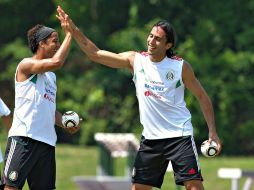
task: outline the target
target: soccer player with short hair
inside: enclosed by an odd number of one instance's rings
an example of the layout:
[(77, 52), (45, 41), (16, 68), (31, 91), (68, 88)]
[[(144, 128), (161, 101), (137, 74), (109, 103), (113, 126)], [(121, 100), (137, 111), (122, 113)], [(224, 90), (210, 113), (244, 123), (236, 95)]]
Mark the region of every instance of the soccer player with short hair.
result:
[[(4, 174), (3, 175), (3, 181), (5, 185), (5, 190), (13, 190), (22, 189), (26, 179), (31, 190), (50, 190), (55, 189), (56, 170), (55, 155), (55, 147), (57, 138), (55, 130), (55, 125), (62, 127), (61, 118), (62, 116), (60, 112), (56, 111), (56, 91), (57, 93), (56, 77), (53, 71), (62, 68), (70, 48), (72, 37), (71, 28), (64, 18), (61, 21), (62, 28), (66, 34), (62, 44), (60, 44), (58, 34), (56, 30), (39, 24), (33, 27), (28, 31), (27, 35), (29, 46), (33, 54), (32, 57), (25, 58), (18, 64), (15, 75), (15, 109), (14, 109), (12, 126), (9, 131), (6, 150)], [(74, 133), (78, 131), (79, 127), (66, 129), (69, 133)]]

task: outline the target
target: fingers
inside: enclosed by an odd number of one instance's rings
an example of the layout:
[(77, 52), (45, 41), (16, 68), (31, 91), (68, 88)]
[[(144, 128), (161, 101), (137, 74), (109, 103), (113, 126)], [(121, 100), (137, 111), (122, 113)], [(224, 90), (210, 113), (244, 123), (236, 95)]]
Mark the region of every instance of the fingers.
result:
[(222, 148), (221, 143), (219, 140), (218, 142), (216, 142), (218, 146), (218, 155), (220, 153)]
[(59, 12), (65, 13), (64, 12), (64, 11), (60, 5), (58, 5), (57, 10)]
[(67, 14), (66, 13), (64, 19), (67, 20), (69, 19), (69, 15)]
[(80, 130), (80, 126), (75, 126), (77, 127), (72, 127), (64, 129), (69, 133), (72, 134), (74, 134)]
[(59, 15), (60, 16), (64, 18), (66, 18), (66, 15), (68, 18), (68, 16), (59, 5), (57, 8), (57, 11)]
[(57, 12), (60, 14), (64, 14), (65, 13), (61, 7), (62, 6), (58, 6), (57, 8)]
[(218, 150), (217, 155), (221, 152), (222, 146), (221, 142), (218, 136), (216, 135), (214, 135), (208, 138), (210, 139), (208, 139), (209, 145), (212, 141), (216, 142), (217, 146), (217, 152)]
[(66, 18), (68, 18), (68, 16), (63, 10), (59, 5), (57, 8), (58, 15), (55, 16), (61, 21)]
[(64, 18), (58, 15), (56, 15), (57, 19), (61, 22), (64, 22)]
[(220, 139), (218, 138), (214, 139), (215, 143), (216, 141), (217, 146), (217, 150), (218, 150), (217, 154), (219, 154), (220, 153), (222, 148)]
[(74, 29), (72, 21), (69, 16), (69, 15), (65, 13), (63, 9), (59, 6), (57, 8), (57, 12), (58, 14), (56, 16), (57, 18), (60, 22), (62, 27), (66, 34), (66, 32), (71, 32), (72, 34), (73, 30), (73, 27)]

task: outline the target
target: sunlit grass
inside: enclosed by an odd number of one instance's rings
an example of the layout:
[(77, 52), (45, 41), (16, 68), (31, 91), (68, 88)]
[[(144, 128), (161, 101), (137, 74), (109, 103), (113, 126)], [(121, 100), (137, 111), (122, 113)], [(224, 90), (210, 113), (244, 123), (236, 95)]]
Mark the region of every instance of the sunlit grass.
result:
[[(96, 147), (90, 147), (58, 144), (56, 148), (57, 175), (56, 184), (57, 189), (62, 190), (79, 190), (78, 186), (71, 180), (73, 176), (96, 176), (96, 167), (98, 163), (98, 158), (99, 154)], [(217, 177), (217, 172), (220, 167), (239, 168), (246, 170), (254, 170), (254, 157), (225, 157), (205, 158), (200, 155), (200, 160), (201, 164), (202, 172), (204, 179), (204, 185), (206, 190), (226, 190), (231, 189), (231, 180), (227, 179), (221, 179)], [(176, 187), (174, 183), (173, 175), (170, 171), (165, 176), (163, 185), (161, 189), (164, 190), (176, 190)], [(118, 175), (124, 175), (124, 169), (126, 164), (126, 160), (122, 159), (118, 159), (115, 163), (115, 173)], [(243, 178), (240, 182), (241, 189), (246, 178)], [(27, 184), (23, 189), (28, 190)], [(4, 149), (4, 145), (2, 143), (2, 149)], [(254, 190), (253, 186), (250, 190)], [(185, 189), (182, 186), (181, 190)], [(158, 190), (155, 187), (154, 190)]]

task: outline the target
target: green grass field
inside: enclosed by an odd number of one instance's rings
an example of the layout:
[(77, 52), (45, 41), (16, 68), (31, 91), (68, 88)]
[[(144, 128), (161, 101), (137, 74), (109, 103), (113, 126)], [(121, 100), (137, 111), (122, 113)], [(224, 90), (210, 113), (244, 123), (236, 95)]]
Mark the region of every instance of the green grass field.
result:
[[(98, 162), (98, 151), (96, 147), (86, 147), (67, 145), (62, 145), (58, 144), (56, 149), (57, 171), (57, 179), (56, 183), (57, 189), (62, 190), (77, 190), (79, 189), (76, 185), (72, 180), (73, 176), (96, 176), (96, 166)], [(206, 190), (227, 190), (231, 189), (231, 181), (224, 179), (219, 179), (217, 176), (217, 170), (221, 167), (238, 167), (247, 170), (254, 170), (254, 157), (241, 157), (237, 158), (227, 157), (206, 158), (200, 156), (200, 159), (203, 176), (205, 180), (204, 185)], [(168, 172), (164, 179), (164, 183), (161, 190), (175, 190), (176, 188), (174, 184), (172, 173)], [(123, 165), (125, 165), (125, 160), (116, 160), (117, 169), (116, 173), (120, 175), (124, 173)], [(240, 180), (241, 189), (245, 179)], [(27, 184), (23, 190), (28, 190)], [(251, 190), (254, 190), (253, 186)]]
[[(80, 147), (64, 145), (58, 145), (56, 150), (57, 154), (57, 189), (63, 190), (78, 189), (75, 184), (71, 180), (71, 176), (80, 176), (78, 175), (92, 176), (96, 175), (96, 167), (98, 160), (98, 152), (96, 148), (92, 147)], [(200, 161), (204, 179), (205, 179), (204, 184), (206, 190), (229, 190), (231, 187), (231, 180), (221, 179), (217, 177), (217, 170), (221, 167), (239, 167), (246, 170), (254, 170), (254, 157), (242, 157), (238, 158), (222, 157), (210, 158), (210, 159), (200, 156)], [(174, 190), (175, 188), (173, 177), (172, 173), (168, 172), (164, 179), (164, 183), (161, 190)], [(116, 173), (120, 174), (124, 173), (123, 165), (120, 161), (116, 162), (117, 166), (115, 167), (122, 171), (116, 171)], [(244, 183), (245, 179), (240, 181), (242, 187), (242, 183)], [(254, 187), (251, 189), (254, 190)]]
[[(85, 147), (65, 145), (57, 145), (56, 151), (57, 155), (57, 189), (62, 190), (74, 190), (79, 188), (72, 182), (71, 177), (83, 175), (84, 176), (92, 176), (96, 175), (96, 166), (98, 162), (98, 152), (97, 148), (93, 147)], [(242, 157), (238, 158), (222, 157), (210, 158), (210, 159), (200, 156), (200, 159), (203, 176), (205, 180), (204, 185), (206, 190), (229, 190), (231, 187), (231, 180), (221, 179), (217, 177), (217, 170), (221, 167), (238, 167), (247, 170), (254, 170), (254, 157)], [(174, 190), (175, 188), (173, 177), (172, 173), (168, 172), (164, 179), (164, 183), (161, 190)], [(124, 173), (123, 160), (118, 160), (116, 163), (116, 167), (121, 171), (116, 171), (117, 174), (122, 174)], [(240, 180), (241, 187), (245, 180), (246, 179)], [(253, 186), (251, 190), (254, 190)]]

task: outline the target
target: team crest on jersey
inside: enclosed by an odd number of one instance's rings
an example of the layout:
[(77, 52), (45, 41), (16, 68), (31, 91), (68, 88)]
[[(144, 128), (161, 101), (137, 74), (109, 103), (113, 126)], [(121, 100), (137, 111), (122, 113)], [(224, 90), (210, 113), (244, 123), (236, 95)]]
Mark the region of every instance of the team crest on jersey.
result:
[(8, 177), (9, 177), (9, 180), (14, 181), (16, 181), (18, 178), (18, 172), (16, 171), (11, 171)]
[(166, 79), (169, 80), (173, 80), (175, 77), (175, 75), (173, 71), (172, 70), (166, 73)]

